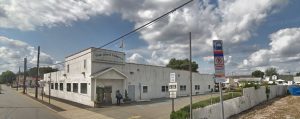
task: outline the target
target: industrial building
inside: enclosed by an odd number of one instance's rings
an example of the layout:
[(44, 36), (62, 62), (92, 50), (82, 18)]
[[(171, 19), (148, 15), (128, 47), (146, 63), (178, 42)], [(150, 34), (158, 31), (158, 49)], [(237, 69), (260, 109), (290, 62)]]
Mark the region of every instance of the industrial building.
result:
[[(51, 96), (68, 100), (86, 105), (93, 106), (97, 103), (104, 104), (116, 104), (115, 94), (118, 89), (124, 97), (128, 97), (131, 101), (150, 100), (156, 98), (160, 98), (169, 97), (168, 84), (170, 81), (170, 73), (176, 73), (176, 79), (178, 89), (177, 96), (188, 96), (190, 91), (189, 82), (189, 72), (182, 70), (176, 70), (166, 67), (141, 64), (127, 63), (125, 61), (125, 53), (121, 52), (103, 49), (95, 48), (92, 47), (71, 55), (65, 58), (64, 69), (60, 71), (44, 74), (44, 81), (47, 82), (44, 88), (45, 94), (48, 95), (50, 91)], [(214, 84), (213, 75), (209, 74), (202, 74), (195, 72), (192, 73), (193, 89), (193, 95), (202, 94), (213, 90)]]

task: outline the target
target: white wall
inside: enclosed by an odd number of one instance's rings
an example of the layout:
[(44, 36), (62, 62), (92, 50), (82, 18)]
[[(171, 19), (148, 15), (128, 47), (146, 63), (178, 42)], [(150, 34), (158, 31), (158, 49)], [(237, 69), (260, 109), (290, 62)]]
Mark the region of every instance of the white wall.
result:
[[(50, 81), (50, 77), (52, 82), (54, 86), (54, 89), (50, 89), (51, 91), (51, 96), (52, 96), (80, 103), (91, 106), (94, 106), (94, 102), (91, 99), (91, 85), (90, 80), (86, 78), (82, 78), (68, 77), (63, 76), (64, 72), (62, 71), (57, 71), (59, 72), (55, 72), (49, 73), (44, 75), (44, 79), (46, 82)], [(71, 92), (68, 92), (67, 89), (67, 83), (78, 83), (78, 91), (77, 93), (73, 92), (73, 84), (71, 84)], [(80, 83), (87, 83), (87, 94), (84, 94), (80, 93)], [(49, 83), (46, 83), (44, 90), (46, 95), (49, 95)], [(59, 83), (63, 83), (64, 84), (62, 92), (59, 88)], [(55, 83), (58, 83), (58, 90), (55, 90)], [(50, 75), (51, 73), (51, 77)]]
[[(224, 101), (224, 114), (225, 118), (227, 118), (235, 114), (237, 114), (263, 102), (267, 100), (266, 93), (265, 94), (266, 88), (264, 87), (259, 87), (261, 88), (255, 90), (253, 87), (251, 88), (249, 88), (243, 89), (243, 96), (228, 100)], [(220, 119), (221, 117), (221, 113), (220, 104), (218, 103), (216, 104), (210, 105), (203, 108), (193, 109), (193, 118), (196, 119)], [(272, 95), (272, 99), (273, 98), (275, 97), (273, 95), (276, 94), (276, 96), (281, 96), (286, 94), (287, 86), (279, 85), (273, 85), (271, 89), (270, 87), (270, 92)]]
[[(149, 65), (128, 63), (119, 62), (115, 63), (103, 61), (101, 61), (98, 59), (92, 59), (96, 53), (95, 52), (99, 53), (98, 51), (94, 51), (92, 47), (76, 54), (66, 57), (65, 62), (66, 60), (64, 71), (53, 72), (50, 77), (50, 73), (44, 75), (44, 80), (49, 82), (51, 77), (51, 83), (64, 83), (64, 90), (62, 91), (53, 89), (51, 91), (51, 95), (57, 97), (88, 105), (93, 105), (94, 96), (95, 92), (95, 79), (91, 79), (91, 75), (95, 73), (103, 70), (107, 68), (113, 67), (127, 76), (127, 79), (123, 79), (122, 84), (115, 85), (111, 84), (109, 80), (97, 80), (97, 84), (103, 84), (112, 85), (113, 89), (117, 89), (122, 91), (123, 96), (126, 89), (128, 92), (128, 85), (135, 85), (135, 100), (140, 100), (140, 92), (142, 92), (141, 95), (142, 100), (146, 100), (150, 99), (157, 98), (169, 97), (169, 91), (162, 92), (162, 86), (167, 86), (170, 81), (170, 73), (176, 73), (176, 81), (178, 84), (178, 89), (177, 96), (185, 96), (189, 95), (189, 89), (190, 91), (189, 82), (189, 72), (182, 70), (175, 70), (166, 67)], [(197, 93), (202, 94), (208, 92), (214, 87), (213, 75), (206, 74), (192, 73), (193, 83), (193, 95)], [(67, 86), (65, 85), (68, 83), (79, 83), (78, 87), (79, 93), (67, 92), (66, 90)], [(80, 83), (87, 83), (88, 90), (87, 94), (80, 94)], [(148, 92), (144, 93), (140, 90), (139, 85), (144, 86), (148, 86)], [(186, 91), (180, 91), (180, 85), (186, 85)], [(45, 89), (46, 94), (48, 94), (49, 85), (47, 83)], [(200, 85), (200, 90), (195, 90), (195, 85)], [(113, 91), (112, 98), (114, 103), (115, 101), (114, 90)], [(87, 62), (87, 67), (83, 68), (85, 59)], [(67, 65), (69, 65), (69, 72), (67, 72)], [(124, 54), (117, 52), (121, 56)], [(106, 51), (109, 52), (114, 52), (116, 51)], [(209, 90), (208, 85), (211, 85)], [(85, 74), (84, 76), (83, 71)], [(72, 87), (73, 90), (73, 84)]]

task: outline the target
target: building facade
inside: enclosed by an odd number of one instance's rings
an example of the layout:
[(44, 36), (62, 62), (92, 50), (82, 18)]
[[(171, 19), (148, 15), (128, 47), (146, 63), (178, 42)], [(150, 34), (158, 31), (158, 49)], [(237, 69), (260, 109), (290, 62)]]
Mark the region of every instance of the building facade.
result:
[[(90, 48), (65, 58), (65, 70), (44, 74), (44, 79), (47, 83), (44, 88), (45, 94), (49, 95), (49, 89), (52, 96), (91, 106), (94, 106), (95, 102), (103, 104), (112, 104), (116, 103), (116, 91), (120, 91), (124, 98), (128, 97), (131, 101), (148, 100), (155, 98), (160, 98), (169, 97), (168, 84), (170, 81), (170, 73), (176, 73), (176, 79), (178, 89), (177, 94), (179, 96), (187, 96), (189, 93), (189, 72), (182, 70), (175, 70), (165, 67), (140, 64), (128, 63), (125, 62), (125, 53), (121, 52), (95, 48)], [(213, 75), (207, 74), (192, 73), (193, 85), (193, 95), (202, 94), (213, 90), (214, 84)]]

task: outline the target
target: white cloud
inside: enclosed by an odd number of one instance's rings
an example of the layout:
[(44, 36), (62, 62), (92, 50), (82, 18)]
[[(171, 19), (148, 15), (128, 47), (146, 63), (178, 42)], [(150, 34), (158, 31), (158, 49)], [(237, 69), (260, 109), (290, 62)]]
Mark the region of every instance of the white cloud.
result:
[(128, 59), (127, 57), (127, 62), (134, 63), (145, 63), (146, 62), (144, 57), (142, 56), (138, 53), (136, 53), (132, 54)]
[[(227, 51), (237, 44), (246, 41), (255, 33), (255, 29), (265, 20), (267, 16), (277, 11), (279, 7), (283, 6), (288, 2), (285, 0), (225, 0), (219, 0), (216, 5), (207, 0), (195, 1), (181, 9), (174, 12), (168, 16), (140, 31), (140, 37), (148, 43), (148, 48), (142, 48), (146, 51), (137, 52), (139, 55), (135, 54), (130, 57), (132, 61), (142, 61), (140, 56), (144, 57), (147, 63), (158, 65), (165, 65), (171, 57), (182, 59), (188, 57), (188, 32), (192, 32), (192, 36), (193, 56), (198, 57), (211, 55), (212, 40), (215, 40), (216, 38), (224, 40), (225, 47), (225, 51)], [(0, 27), (9, 28), (15, 28), (23, 30), (34, 30), (42, 26), (52, 27), (58, 25), (71, 25), (73, 21), (86, 20), (93, 16), (100, 15), (109, 15), (115, 13), (121, 14), (122, 18), (134, 23), (136, 28), (149, 21), (159, 16), (186, 1), (180, 0), (97, 0), (36, 0), (26, 1), (13, 0), (1, 1), (0, 6)], [(234, 59), (230, 58), (230, 63), (233, 63)], [(151, 53), (143, 53), (147, 51)]]
[(285, 71), (292, 71), (296, 72), (296, 71), (300, 70), (300, 68), (296, 67), (295, 66), (299, 65), (298, 61), (300, 61), (300, 28), (285, 28), (287, 29), (282, 29), (270, 35), (270, 39), (271, 41), (269, 45), (271, 47), (268, 49), (261, 49), (251, 54), (249, 58), (244, 60), (244, 63), (239, 66), (242, 67), (247, 67), (251, 68), (262, 67), (269, 67), (271, 66), (280, 67), (280, 71), (284, 72)]
[[(0, 36), (0, 62), (1, 66), (0, 67), (0, 72), (7, 70), (17, 71), (18, 67), (19, 66), (23, 67), (23, 62), (25, 57), (27, 57), (28, 65), (29, 69), (31, 67), (35, 67), (36, 65), (37, 55), (37, 51), (35, 48), (24, 42), (19, 40), (10, 39), (6, 37), (2, 36)], [(41, 65), (44, 65), (53, 64), (53, 58), (49, 55), (43, 52), (41, 52), (40, 57), (40, 61)]]

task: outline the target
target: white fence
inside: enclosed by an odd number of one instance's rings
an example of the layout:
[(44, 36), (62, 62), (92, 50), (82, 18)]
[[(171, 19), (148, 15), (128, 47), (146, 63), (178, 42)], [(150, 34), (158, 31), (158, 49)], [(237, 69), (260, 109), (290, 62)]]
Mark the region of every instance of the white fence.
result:
[[(243, 96), (228, 100), (227, 100), (223, 102), (224, 106), (224, 114), (225, 118), (229, 118), (231, 116), (235, 114), (237, 114), (248, 109), (261, 103), (267, 100), (266, 89), (267, 88), (263, 86), (258, 89), (254, 89), (254, 87), (248, 88), (243, 89)], [(194, 109), (193, 112), (193, 119), (220, 119), (221, 117), (221, 113), (220, 104), (218, 103), (216, 104), (210, 105), (203, 108)], [(272, 85), (271, 87), (270, 85), (270, 90), (269, 99), (271, 99), (275, 97), (285, 95), (287, 91), (287, 86), (279, 85)]]

